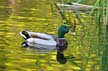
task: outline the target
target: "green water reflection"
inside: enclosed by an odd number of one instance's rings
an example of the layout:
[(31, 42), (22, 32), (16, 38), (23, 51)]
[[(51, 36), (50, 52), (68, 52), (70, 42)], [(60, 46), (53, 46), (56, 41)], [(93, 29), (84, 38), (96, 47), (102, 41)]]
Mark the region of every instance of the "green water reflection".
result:
[[(66, 56), (67, 62), (66, 64), (61, 64), (57, 61), (56, 56), (57, 52), (55, 51), (42, 53), (36, 50), (31, 49), (27, 48), (21, 48), (21, 46), (20, 44), (24, 41), (20, 35), (19, 34), (20, 31), (27, 30), (38, 32), (41, 32), (56, 35), (57, 33), (57, 28), (61, 23), (61, 18), (57, 12), (56, 10), (54, 15), (52, 15), (52, 13), (50, 5), (50, 0), (47, 1), (43, 0), (1, 0), (0, 3), (0, 46), (0, 71), (99, 71), (100, 64), (101, 58), (101, 51), (100, 53), (97, 49), (98, 43), (98, 37), (95, 21), (93, 20), (94, 18), (89, 17), (85, 15), (82, 18), (84, 19), (80, 20), (84, 23), (78, 23), (78, 26), (76, 27), (76, 31), (74, 36), (72, 33), (67, 34), (66, 37), (68, 41), (69, 45), (67, 49), (64, 53), (65, 58)], [(75, 58), (72, 57), (74, 56)], [(86, 23), (85, 21), (86, 19)], [(92, 20), (92, 24), (91, 22)]]

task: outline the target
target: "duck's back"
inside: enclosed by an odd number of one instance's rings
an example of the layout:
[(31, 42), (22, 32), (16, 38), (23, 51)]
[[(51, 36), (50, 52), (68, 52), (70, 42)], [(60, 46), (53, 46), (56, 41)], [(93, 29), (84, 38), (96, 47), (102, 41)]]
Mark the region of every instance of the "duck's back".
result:
[(41, 39), (48, 40), (55, 40), (52, 38), (54, 37), (48, 34), (36, 32), (28, 32), (28, 33), (30, 36), (31, 37), (37, 38), (36, 37)]

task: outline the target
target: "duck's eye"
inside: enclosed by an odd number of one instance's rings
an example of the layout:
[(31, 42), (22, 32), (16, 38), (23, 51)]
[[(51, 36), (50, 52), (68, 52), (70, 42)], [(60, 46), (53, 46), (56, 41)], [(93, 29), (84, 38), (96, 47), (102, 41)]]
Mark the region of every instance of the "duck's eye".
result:
[(67, 26), (64, 26), (65, 29), (67, 29)]

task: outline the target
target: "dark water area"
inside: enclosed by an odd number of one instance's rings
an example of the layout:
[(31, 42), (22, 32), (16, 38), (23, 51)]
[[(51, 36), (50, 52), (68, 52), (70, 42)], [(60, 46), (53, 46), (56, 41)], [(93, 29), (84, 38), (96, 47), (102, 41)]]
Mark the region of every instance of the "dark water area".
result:
[(51, 1), (49, 0), (48, 1), (44, 0), (1, 0), (0, 3), (0, 47), (0, 71), (100, 71), (101, 62), (102, 52), (102, 48), (99, 49), (99, 47), (103, 47), (103, 44), (100, 44), (99, 41), (101, 42), (98, 37), (99, 37), (98, 30), (97, 26), (94, 19), (96, 18), (86, 15), (81, 14), (81, 21), (84, 23), (81, 23), (77, 22), (77, 25), (76, 30), (74, 33), (70, 32), (71, 33), (66, 34), (66, 38), (69, 44), (67, 49), (65, 50), (64, 55), (67, 61), (65, 64), (61, 64), (56, 58), (57, 54), (56, 50), (54, 51), (40, 52), (40, 51), (28, 48), (23, 48), (22, 49), (21, 44), (24, 40), (19, 34), (19, 32), (24, 30), (28, 30), (36, 32), (49, 33), (47, 34), (57, 35), (57, 30), (59, 25), (60, 26), (62, 22), (62, 20), (56, 8), (53, 12), (55, 14), (52, 14), (51, 5)]

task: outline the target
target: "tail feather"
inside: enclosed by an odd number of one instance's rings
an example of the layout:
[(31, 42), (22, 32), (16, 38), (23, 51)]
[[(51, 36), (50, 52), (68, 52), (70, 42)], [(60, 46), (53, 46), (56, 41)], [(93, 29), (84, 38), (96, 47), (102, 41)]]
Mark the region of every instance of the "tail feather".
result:
[(20, 34), (26, 41), (29, 37), (30, 39), (30, 37), (27, 31), (24, 31), (20, 32)]

